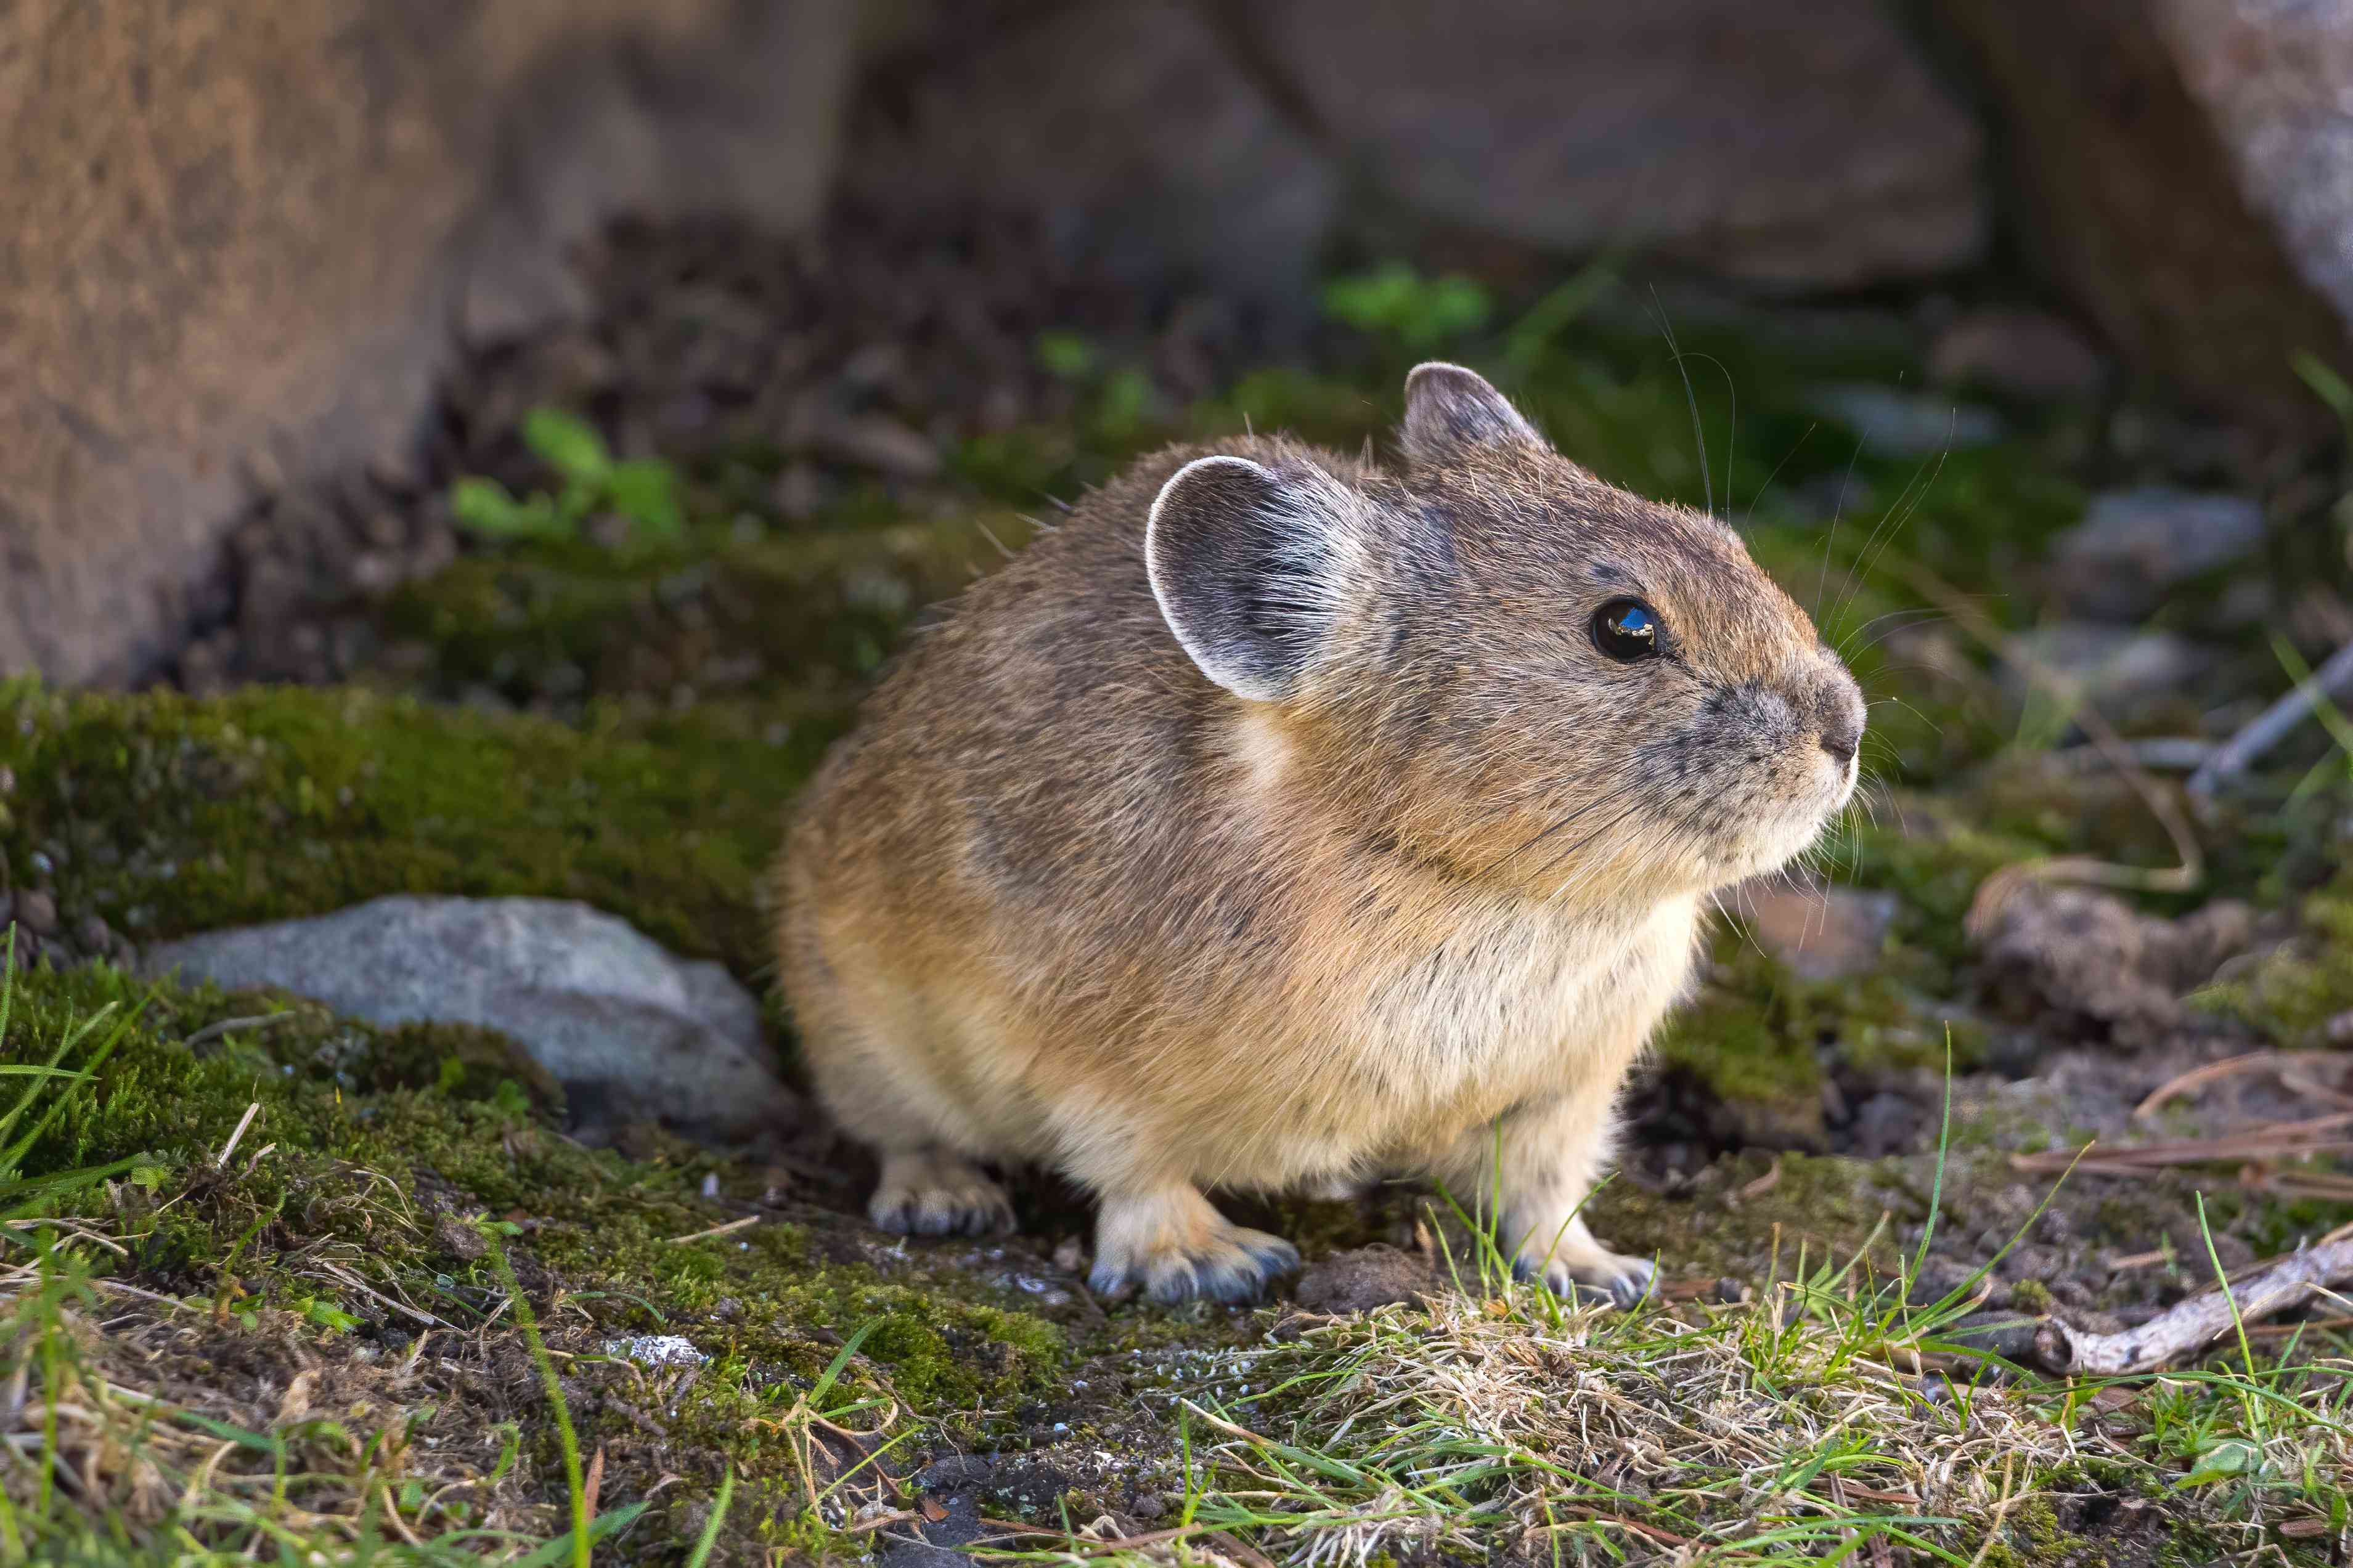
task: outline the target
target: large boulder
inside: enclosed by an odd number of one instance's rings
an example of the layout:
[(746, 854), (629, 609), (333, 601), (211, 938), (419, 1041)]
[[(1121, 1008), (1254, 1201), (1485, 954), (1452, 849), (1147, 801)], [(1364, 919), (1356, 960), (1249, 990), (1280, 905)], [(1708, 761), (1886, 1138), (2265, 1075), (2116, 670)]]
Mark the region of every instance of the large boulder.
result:
[(2325, 415), (2290, 367), (2298, 352), (2348, 364), (2347, 325), (2353, 313), (2353, 9), (2295, 0), (1935, 0), (1926, 8), (1978, 79), (1999, 137), (2021, 237), (2039, 263), (2131, 359), (2239, 415), (2295, 426)]
[(878, 47), (869, 78), (896, 116), (870, 102), (852, 142), (852, 177), (860, 189), (893, 205), (974, 205), (1031, 215), (1068, 253), (1141, 281), (1202, 280), (1257, 300), (1290, 305), (1303, 297), (1337, 213), (1342, 186), (1334, 163), (1238, 59), (1212, 5), (1180, 0), (1093, 0), (1082, 5), (993, 6), (937, 0), (887, 47)]
[(855, 0), (500, 0), (496, 5), (416, 0), (193, 0), (167, 6), (24, 0), (0, 8), (0, 157), (10, 204), (0, 247), (0, 447), (8, 457), (0, 489), (0, 673), (36, 668), (60, 680), (133, 679), (174, 651), (230, 525), (257, 494), (295, 479), (367, 465), (397, 476), (458, 331), (495, 337), (566, 305), (565, 248), (618, 211), (671, 215), (723, 207), (786, 226), (806, 220), (822, 195), (851, 50)]
[(1974, 260), (1987, 237), (1978, 126), (1928, 71), (1878, 0), (1815, 0), (1802, 7), (1734, 0), (1653, 0), (1639, 5), (1484, 0), (1480, 5), (1364, 4), (1362, 0), (1283, 0), (1280, 5), (1230, 7), (1249, 47), (1353, 175), (1388, 199), (1457, 225), (1568, 252), (1630, 246), (1726, 277), (1766, 285), (1820, 289), (1937, 271)]

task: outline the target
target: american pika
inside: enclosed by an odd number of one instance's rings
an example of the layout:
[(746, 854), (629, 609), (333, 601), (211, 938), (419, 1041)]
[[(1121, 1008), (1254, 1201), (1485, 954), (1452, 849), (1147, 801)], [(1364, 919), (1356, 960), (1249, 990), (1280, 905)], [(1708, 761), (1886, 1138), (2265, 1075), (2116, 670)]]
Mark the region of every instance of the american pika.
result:
[(883, 682), (806, 794), (779, 869), (783, 976), (822, 1100), (882, 1161), (871, 1218), (892, 1231), (979, 1233), (1010, 1224), (1008, 1200), (981, 1162), (1045, 1163), (1100, 1198), (1093, 1286), (1105, 1292), (1244, 1300), (1297, 1262), (1287, 1241), (1228, 1222), (1202, 1190), (1308, 1188), (1414, 1172), (1500, 1201), (1498, 1237), (1525, 1274), (1639, 1300), (1651, 1265), (1605, 1248), (1577, 1214), (1610, 1152), (1613, 1098), (1630, 1064), (1690, 979), (1706, 897), (1801, 852), (1852, 792), (1865, 708), (1855, 680), (1724, 523), (1620, 491), (1558, 454), (1493, 386), (1467, 369), (1431, 363), (1412, 372), (1394, 467), (1261, 436), (1151, 456), (953, 605)]

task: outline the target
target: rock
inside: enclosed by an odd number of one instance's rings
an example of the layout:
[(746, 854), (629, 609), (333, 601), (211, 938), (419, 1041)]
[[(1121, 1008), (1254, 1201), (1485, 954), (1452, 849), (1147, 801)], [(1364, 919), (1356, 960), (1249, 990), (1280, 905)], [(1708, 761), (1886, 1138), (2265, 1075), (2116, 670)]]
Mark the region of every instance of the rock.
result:
[(2345, 96), (2353, 84), (2353, 11), (2308, 0), (1933, 0), (1919, 10), (1956, 61), (1967, 67), (2000, 131), (2005, 184), (2015, 195), (2025, 253), (2138, 367), (2170, 378), (2239, 418), (2311, 426), (2329, 417), (2290, 367), (2299, 352), (2353, 365), (2345, 326), (2353, 300), (2353, 128)]
[(643, 1366), (658, 1370), (667, 1370), (699, 1365), (712, 1359), (685, 1337), (678, 1335), (640, 1335), (608, 1341), (601, 1347), (605, 1355), (630, 1361)]
[(453, 1215), (443, 1215), (435, 1223), (435, 1240), (443, 1251), (463, 1261), (477, 1261), (488, 1256), (488, 1244), (479, 1230)]
[(1941, 384), (1979, 389), (2022, 401), (2060, 401), (2089, 397), (2098, 392), (2105, 381), (2105, 366), (2096, 349), (2068, 322), (2044, 312), (2013, 308), (1992, 307), (1968, 311), (1946, 325), (1932, 342), (1927, 361), (1930, 374)]
[(818, 430), (815, 445), (825, 456), (841, 462), (871, 468), (899, 478), (923, 479), (937, 476), (944, 463), (934, 443), (902, 423), (884, 416), (866, 416), (835, 422)]
[(2052, 543), (2052, 576), (2060, 593), (2073, 612), (2102, 619), (2137, 622), (2160, 605), (2168, 589), (2254, 553), (2264, 539), (2264, 511), (2255, 500), (2232, 494), (2190, 492), (2158, 486), (2101, 494), (2094, 499), (2083, 521), (2058, 537)]
[(1816, 388), (1810, 400), (1817, 411), (1848, 428), (1869, 452), (1894, 458), (1915, 458), (1987, 445), (2000, 438), (2004, 429), (2000, 416), (1988, 408), (1957, 403), (1948, 397), (1907, 393), (1869, 383)]
[(0, 517), (9, 551), (0, 597), (0, 673), (37, 669), (58, 681), (137, 678), (172, 656), (195, 619), (230, 527), (258, 495), (348, 468), (406, 474), (458, 323), (476, 339), (510, 335), (563, 307), (575, 289), (565, 252), (620, 213), (653, 217), (732, 209), (786, 229), (812, 216), (825, 191), (859, 8), (849, 0), (505, 0), (494, 6), (420, 7), (402, 0), (334, 0), (271, 8), (266, 23), (229, 0), (124, 11), (33, 0), (0, 8), (0, 142), (8, 146), (11, 221), (0, 232), (0, 363), (40, 369), (0, 383), (0, 437), (13, 476)]
[(1870, 0), (1816, 0), (1797, 26), (1785, 12), (1731, 0), (1655, 0), (1641, 6), (1564, 5), (1542, 0), (1364, 5), (1353, 0), (1287, 0), (1230, 8), (1244, 52), (1352, 170), (1391, 199), (1451, 224), (1569, 252), (1633, 245), (1732, 279), (1782, 287), (1839, 287), (1963, 265), (1981, 252), (1988, 227), (1977, 125), (1925, 67), (1891, 16)]
[[(2048, 673), (2072, 682), (2111, 721), (2126, 721), (2159, 701), (2175, 697), (2209, 667), (2209, 657), (2194, 645), (2167, 631), (2144, 631), (2088, 622), (2063, 621), (2038, 627), (2021, 637), (2019, 643)], [(2004, 679), (2015, 701), (2024, 703), (2031, 687), (2024, 672), (2005, 666)]]
[(905, 79), (903, 131), (863, 138), (853, 147), (851, 186), (905, 210), (983, 204), (1035, 215), (1065, 247), (1139, 281), (1190, 273), (1242, 294), (1303, 302), (1337, 210), (1341, 180), (1328, 155), (1282, 113), (1228, 47), (1208, 9), (1168, 0), (1111, 0), (1086, 5), (1038, 7), (1012, 26), (992, 7), (940, 5), (903, 59), (886, 58), (876, 67)]
[(2140, 914), (2114, 895), (2084, 889), (2028, 882), (2012, 892), (1995, 913), (1980, 945), (1983, 984), (1998, 1005), (2010, 1016), (2133, 1046), (2147, 1044), (2182, 1024), (2185, 1016), (2178, 998), (2210, 979), (2223, 960), (2244, 948), (2254, 933), (2252, 910), (2234, 900), (2217, 900), (2191, 915), (2173, 921)]
[(1754, 938), (1799, 978), (1815, 982), (1840, 979), (1868, 972), (1880, 963), (1884, 939), (1901, 906), (1893, 893), (1831, 888), (1795, 888), (1779, 883), (1743, 887), (1729, 905), (1746, 918)]
[(1310, 1266), (1296, 1281), (1295, 1298), (1300, 1307), (1333, 1314), (1360, 1313), (1383, 1305), (1400, 1303), (1419, 1306), (1438, 1289), (1438, 1278), (1427, 1262), (1388, 1245), (1378, 1243), (1332, 1255)]
[[(2242, 193), (2309, 289), (2332, 307), (2339, 323), (2353, 321), (2353, 11), (2339, 4), (2314, 4), (2309, 0), (2231, 0), (2218, 5), (2175, 0), (2159, 8), (2173, 59), (2227, 153)], [(2321, 353), (2324, 343), (2303, 345)]]
[(315, 998), (341, 1012), (383, 1025), (430, 1021), (470, 1024), (506, 1033), (562, 1084), (573, 1118), (593, 1133), (649, 1115), (689, 1134), (721, 1140), (748, 1139), (799, 1121), (799, 1102), (774, 1076), (756, 1000), (716, 963), (680, 962), (617, 918), (574, 902), (535, 899), (476, 900), (404, 896), (385, 897), (326, 916), (207, 933), (151, 946), (143, 955), (143, 972), (213, 981), (228, 989), (271, 986)]
[(1889, 1091), (1872, 1095), (1858, 1108), (1846, 1137), (1851, 1152), (1859, 1158), (1875, 1159), (1911, 1152), (1916, 1145), (1927, 1120), (1920, 1105), (1906, 1097)]
[(37, 936), (46, 937), (55, 934), (58, 929), (58, 915), (54, 897), (42, 889), (17, 889), (14, 898), (14, 918), (26, 930)]

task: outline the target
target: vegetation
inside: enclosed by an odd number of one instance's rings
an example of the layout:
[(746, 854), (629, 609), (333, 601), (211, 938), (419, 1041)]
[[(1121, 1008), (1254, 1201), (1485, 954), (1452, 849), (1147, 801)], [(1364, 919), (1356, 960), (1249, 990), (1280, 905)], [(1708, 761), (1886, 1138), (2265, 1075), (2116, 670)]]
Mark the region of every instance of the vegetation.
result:
[[(990, 1554), (1046, 1560), (1344, 1563), (1795, 1559), (1992, 1566), (2341, 1558), (2348, 1537), (2348, 1340), (2327, 1322), (2248, 1333), (2166, 1376), (2058, 1383), (2000, 1364), (2021, 1314), (2153, 1309), (2353, 1218), (2343, 1196), (2218, 1170), (2027, 1184), (2011, 1157), (2077, 1142), (2070, 1106), (2014, 1095), (1996, 1072), (2017, 1029), (1980, 1018), (1965, 919), (1989, 873), (2062, 850), (2163, 866), (2172, 847), (2126, 780), (2084, 762), (2063, 692), (2028, 693), (2003, 645), (2044, 617), (2021, 584), (2083, 505), (2091, 412), (2005, 408), (1995, 439), (1925, 457), (1875, 448), (1825, 411), (1824, 386), (1910, 384), (1913, 350), (1864, 318), (1672, 313), (1601, 264), (1527, 295), (1390, 266), (1333, 283), (1329, 343), (1186, 402), (1132, 344), (1068, 330), (1036, 339), (1035, 363), (1076, 402), (1069, 422), (969, 437), (921, 506), (866, 486), (790, 519), (765, 500), (780, 453), (620, 462), (589, 424), (543, 409), (519, 433), (548, 479), (523, 496), (469, 479), (448, 499), (482, 547), (375, 612), (389, 657), (352, 687), (178, 695), (0, 690), (0, 890), (36, 889), (140, 942), (408, 892), (574, 896), (760, 985), (770, 965), (763, 881), (796, 792), (923, 610), (1026, 541), (1037, 513), (1159, 442), (1278, 426), (1349, 447), (1387, 429), (1406, 365), (1438, 352), (1491, 370), (1580, 462), (1632, 489), (1714, 509), (1815, 613), (1873, 694), (1870, 794), (1821, 858), (1831, 879), (1896, 896), (1881, 952), (1860, 977), (1801, 980), (1737, 918), (1715, 940), (1701, 996), (1660, 1049), (1696, 1167), (1595, 1195), (1596, 1228), (1662, 1261), (1663, 1298), (1630, 1315), (1581, 1309), (1511, 1282), (1451, 1199), (1395, 1188), (1356, 1203), (1262, 1202), (1314, 1260), (1392, 1240), (1444, 1282), (1427, 1300), (1345, 1316), (1097, 1302), (1051, 1258), (1084, 1235), (1084, 1203), (1046, 1181), (1020, 1186), (1021, 1239), (892, 1244), (859, 1221), (859, 1173), (819, 1141), (715, 1152), (643, 1128), (594, 1151), (565, 1136), (563, 1091), (501, 1036), (447, 1026), (375, 1028), (290, 997), (164, 985), (108, 967), (11, 966), (0, 1013), (0, 1561), (504, 1563), (846, 1561), (940, 1517), (945, 1460), (992, 1454), (978, 1529)], [(2254, 900), (2287, 936), (2199, 998), (2255, 1045), (2323, 1050), (2353, 1000), (2345, 774), (2321, 726), (2207, 824), (2208, 880), (2142, 906), (2172, 914), (2219, 891)], [(1837, 1098), (1942, 1083), (1950, 1115), (1920, 1153), (1826, 1155)], [(2221, 701), (2269, 696), (2287, 679), (2279, 652), (2244, 627), (2211, 637)], [(2226, 584), (2199, 584), (2158, 617), (2216, 616)], [(2182, 718), (2161, 700), (2123, 728), (2172, 734)]]

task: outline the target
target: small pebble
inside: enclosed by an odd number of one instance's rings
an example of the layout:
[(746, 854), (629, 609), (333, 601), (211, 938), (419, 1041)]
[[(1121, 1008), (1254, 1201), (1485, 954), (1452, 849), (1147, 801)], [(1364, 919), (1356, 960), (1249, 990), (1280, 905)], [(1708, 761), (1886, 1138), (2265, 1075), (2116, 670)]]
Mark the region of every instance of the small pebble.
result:
[(54, 899), (48, 893), (36, 889), (19, 889), (15, 896), (15, 917), (23, 926), (36, 934), (47, 937), (58, 931), (58, 915)]
[(603, 1352), (606, 1355), (626, 1359), (649, 1367), (662, 1368), (700, 1364), (710, 1360), (691, 1342), (680, 1335), (641, 1335), (605, 1342)]

